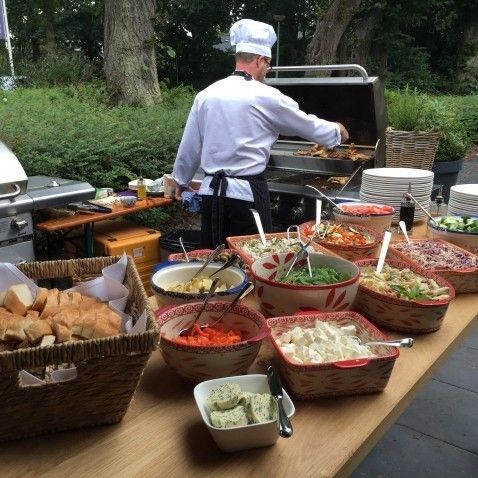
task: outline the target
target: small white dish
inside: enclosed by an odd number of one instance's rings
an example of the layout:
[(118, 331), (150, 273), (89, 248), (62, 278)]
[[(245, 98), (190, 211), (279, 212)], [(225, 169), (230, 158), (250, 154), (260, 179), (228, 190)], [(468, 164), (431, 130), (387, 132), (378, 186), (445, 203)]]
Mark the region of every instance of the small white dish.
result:
[[(209, 417), (208, 408), (206, 404), (207, 398), (212, 390), (225, 383), (238, 383), (242, 391), (258, 393), (270, 393), (266, 375), (258, 374), (227, 377), (205, 381), (197, 385), (194, 389), (194, 397), (203, 421), (212, 437), (220, 449), (224, 451), (229, 452), (273, 445), (279, 437), (276, 420), (255, 424), (232, 428), (217, 428), (211, 425)], [(283, 388), (283, 403), (286, 414), (290, 418), (294, 415), (295, 411), (294, 404), (287, 393)]]

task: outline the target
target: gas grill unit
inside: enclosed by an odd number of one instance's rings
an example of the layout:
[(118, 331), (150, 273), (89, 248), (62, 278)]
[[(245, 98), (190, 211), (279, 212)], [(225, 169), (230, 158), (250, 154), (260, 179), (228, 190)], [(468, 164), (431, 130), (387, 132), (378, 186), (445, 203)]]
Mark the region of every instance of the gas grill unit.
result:
[[(342, 122), (348, 131), (350, 138), (347, 144), (354, 143), (356, 151), (371, 158), (362, 162), (328, 157), (324, 158), (304, 155), (295, 155), (300, 150), (307, 150), (314, 144), (297, 138), (280, 138), (273, 146), (266, 172), (269, 186), (274, 228), (278, 230), (285, 230), (289, 225), (296, 224), (315, 218), (315, 200), (318, 195), (304, 184), (312, 184), (331, 197), (335, 197), (340, 187), (330, 185), (327, 180), (332, 176), (349, 177), (360, 164), (362, 169), (385, 166), (385, 132), (387, 120), (383, 86), (378, 77), (369, 77), (364, 68), (359, 65), (323, 65), (321, 66), (274, 67), (272, 72), (300, 72), (320, 70), (345, 71), (352, 71), (361, 75), (350, 77), (334, 77), (268, 78), (267, 82), (295, 100), (303, 111), (331, 121)], [(358, 199), (358, 192), (362, 174), (358, 172), (347, 189), (347, 197)], [(341, 146), (337, 149), (347, 149), (349, 146)]]
[(95, 194), (95, 190), (89, 183), (45, 176), (37, 176), (27, 177), (23, 168), (14, 154), (0, 140), (0, 164), (2, 169), (0, 175), (0, 262), (10, 262), (15, 263), (34, 260), (33, 233), (33, 222), (32, 213), (43, 208), (57, 206), (93, 198)]

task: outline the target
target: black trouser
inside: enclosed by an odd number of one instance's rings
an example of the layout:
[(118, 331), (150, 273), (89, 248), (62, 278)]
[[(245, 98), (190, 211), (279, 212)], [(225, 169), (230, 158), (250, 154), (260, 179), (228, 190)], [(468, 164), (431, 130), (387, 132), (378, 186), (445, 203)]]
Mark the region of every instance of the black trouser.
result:
[[(245, 201), (225, 197), (224, 199), (224, 213), (222, 237), (222, 243), (226, 243), (226, 237), (254, 234), (258, 233), (253, 216), (249, 208), (254, 208), (254, 202)], [(209, 195), (202, 195), (201, 212), (201, 247), (206, 248), (213, 248), (212, 231), (212, 206), (213, 196)], [(264, 232), (272, 232), (267, 230)]]

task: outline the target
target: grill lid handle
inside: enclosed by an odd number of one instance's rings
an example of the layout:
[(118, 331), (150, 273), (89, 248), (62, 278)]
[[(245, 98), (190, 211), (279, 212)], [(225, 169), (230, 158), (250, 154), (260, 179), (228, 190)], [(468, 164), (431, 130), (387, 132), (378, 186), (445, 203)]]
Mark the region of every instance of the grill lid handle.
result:
[(1, 195), (0, 196), (0, 200), (13, 198), (21, 194), (21, 189), (19, 185), (15, 183), (11, 185), (14, 187), (14, 191), (13, 192)]
[(310, 71), (329, 70), (341, 71), (352, 70), (360, 74), (364, 81), (368, 80), (368, 74), (366, 70), (361, 65), (355, 64), (342, 64), (338, 65), (314, 65), (292, 66), (276, 66), (271, 69), (272, 72), (278, 72), (282, 71), (284, 72), (301, 71), (306, 72)]

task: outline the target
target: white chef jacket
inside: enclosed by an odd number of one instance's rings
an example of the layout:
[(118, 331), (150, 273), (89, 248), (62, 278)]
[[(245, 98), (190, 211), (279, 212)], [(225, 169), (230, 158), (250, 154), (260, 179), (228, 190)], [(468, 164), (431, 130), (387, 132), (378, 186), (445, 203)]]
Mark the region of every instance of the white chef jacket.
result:
[[(304, 113), (293, 99), (283, 94), (277, 89), (255, 80), (247, 80), (242, 76), (233, 75), (218, 81), (197, 94), (190, 112), (177, 155), (173, 170), (173, 177), (180, 186), (186, 187), (200, 166), (209, 175), (223, 169), (227, 176), (257, 175), (263, 172), (269, 159), (271, 147), (280, 134), (286, 136), (299, 136), (313, 142), (332, 148), (340, 144), (341, 135), (338, 124), (320, 119), (314, 115)], [(248, 181), (229, 178), (226, 197), (248, 201), (253, 201), (253, 195)], [(212, 194), (209, 184), (212, 178), (206, 175), (198, 192), (205, 195)]]

